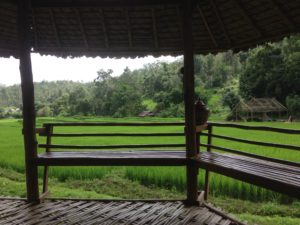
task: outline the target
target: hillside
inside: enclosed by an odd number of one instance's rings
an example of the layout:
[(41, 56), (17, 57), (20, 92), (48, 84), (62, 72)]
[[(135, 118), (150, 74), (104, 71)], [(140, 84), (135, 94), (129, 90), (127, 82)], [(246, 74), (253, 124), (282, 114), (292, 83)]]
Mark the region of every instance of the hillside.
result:
[[(83, 83), (68, 81), (43, 82), (35, 83), (35, 97), (37, 116), (67, 116), (82, 115), (124, 117), (137, 115), (144, 110), (153, 111), (156, 115), (164, 117), (182, 117), (184, 113), (182, 75), (179, 71), (182, 67), (182, 60), (180, 59), (172, 63), (158, 62), (145, 65), (142, 69), (130, 71), (127, 67), (119, 77), (112, 77), (112, 70), (105, 71), (101, 69), (95, 75), (94, 81), (89, 83)], [(205, 56), (201, 55), (195, 57), (195, 79), (196, 95), (206, 102), (214, 115), (219, 118), (225, 118), (238, 101), (242, 98), (246, 99), (252, 97), (274, 97), (287, 106), (295, 117), (300, 116), (300, 74), (299, 70), (300, 64), (299, 50), (300, 46), (300, 38), (295, 36), (278, 43), (261, 46), (247, 52), (242, 52), (235, 54), (231, 51), (220, 53), (215, 55), (209, 54)], [(7, 87), (0, 86), (0, 117), (20, 116), (21, 104), (21, 93), (20, 84)]]

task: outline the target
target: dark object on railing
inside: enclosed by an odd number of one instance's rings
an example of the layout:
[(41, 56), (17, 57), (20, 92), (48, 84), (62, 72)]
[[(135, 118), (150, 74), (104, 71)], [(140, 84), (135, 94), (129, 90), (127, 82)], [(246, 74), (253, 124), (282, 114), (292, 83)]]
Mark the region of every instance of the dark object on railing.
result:
[(200, 97), (195, 103), (195, 111), (196, 121), (196, 125), (203, 125), (207, 123), (208, 118), (209, 114), (209, 110), (206, 107), (202, 100), (200, 100)]

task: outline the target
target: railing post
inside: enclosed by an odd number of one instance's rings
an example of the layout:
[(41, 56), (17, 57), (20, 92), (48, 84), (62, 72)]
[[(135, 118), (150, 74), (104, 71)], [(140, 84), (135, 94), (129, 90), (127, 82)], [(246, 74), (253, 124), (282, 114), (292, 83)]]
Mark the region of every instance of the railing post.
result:
[(198, 169), (192, 160), (188, 160), (191, 158), (197, 156), (196, 135), (195, 112), (194, 107), (195, 98), (194, 81), (194, 56), (193, 47), (192, 24), (192, 0), (182, 0), (183, 15), (182, 20), (183, 39), (184, 59), (184, 74), (183, 78), (184, 92), (185, 114), (186, 154), (188, 161), (187, 170), (187, 203), (191, 205), (193, 204), (197, 204), (198, 193), (197, 192), (197, 183)]
[(33, 79), (30, 54), (31, 48), (29, 17), (30, 5), (30, 0), (18, 0), (18, 27), (19, 49), (20, 68), (21, 82), (22, 96), (23, 110), (23, 129), (24, 135), (25, 157), (26, 176), (27, 198), (29, 202), (39, 202), (38, 177), (38, 169), (34, 159), (37, 157), (37, 145), (35, 129), (35, 117), (34, 94), (34, 90)]
[[(204, 196), (204, 200), (207, 201), (209, 192), (209, 172), (210, 171), (206, 170), (205, 175), (205, 183), (204, 192), (205, 190)], [(207, 152), (211, 152), (212, 136), (212, 129), (213, 129), (211, 124), (208, 124), (207, 130), (208, 129), (207, 146)]]

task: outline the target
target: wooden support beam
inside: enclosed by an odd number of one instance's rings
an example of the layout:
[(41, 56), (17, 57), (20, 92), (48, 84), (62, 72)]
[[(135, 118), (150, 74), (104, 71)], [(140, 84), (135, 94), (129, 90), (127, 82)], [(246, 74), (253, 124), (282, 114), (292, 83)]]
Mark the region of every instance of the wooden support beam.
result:
[(228, 42), (229, 46), (231, 46), (232, 42), (230, 38), (227, 30), (224, 23), (223, 24), (223, 19), (222, 19), (220, 11), (215, 2), (215, 0), (210, 0), (210, 2), (213, 8), (213, 10), (223, 31), (223, 33), (225, 37)]
[(88, 48), (89, 48), (89, 44), (87, 34), (84, 28), (83, 22), (82, 21), (82, 17), (80, 11), (79, 12), (78, 8), (73, 9), (75, 10), (79, 26), (81, 32), (85, 47)]
[(105, 22), (105, 18), (104, 13), (102, 9), (99, 9), (99, 13), (101, 21), (104, 38), (105, 46), (107, 48), (109, 48), (109, 44), (107, 30)]
[(276, 10), (279, 15), (284, 22), (285, 20), (286, 25), (288, 25), (291, 31), (294, 31), (296, 27), (294, 23), (284, 11), (283, 13), (283, 11), (275, 0), (269, 0), (270, 4), (272, 5), (272, 9)]
[(32, 72), (30, 52), (31, 48), (30, 41), (30, 29), (29, 20), (30, 0), (18, 0), (18, 25), (19, 47), (20, 70), (21, 80), (22, 95), (23, 109), (23, 124), (24, 136), (25, 156), (26, 178), (27, 198), (29, 202), (39, 202), (38, 174), (37, 165), (35, 164), (35, 160), (37, 157), (37, 143), (35, 131), (35, 117), (34, 94), (33, 77)]
[(260, 30), (254, 22), (247, 13), (246, 11), (240, 2), (239, 1), (241, 0), (232, 0), (235, 5), (238, 9), (246, 21), (251, 27), (252, 25), (253, 30), (255, 30), (255, 31), (259, 37), (262, 37), (263, 36), (261, 31)]
[(218, 45), (212, 32), (212, 31), (209, 26), (208, 21), (207, 21), (205, 16), (202, 10), (199, 6), (198, 4), (197, 9), (199, 13), (203, 23), (205, 27), (209, 34), (210, 38), (213, 43), (215, 47), (218, 47)]
[(157, 24), (156, 19), (156, 15), (155, 8), (152, 8), (151, 11), (152, 16), (153, 30), (153, 34), (154, 44), (155, 48), (158, 48), (159, 47), (158, 40)]
[[(184, 89), (185, 116), (186, 147), (186, 155), (188, 158), (197, 156), (196, 135), (195, 113), (194, 106), (195, 99), (194, 80), (194, 58), (193, 47), (192, 24), (192, 0), (186, 0), (182, 1), (183, 15), (183, 21), (182, 25), (183, 29), (184, 51), (184, 75), (183, 79)], [(191, 205), (197, 204), (197, 200), (198, 196), (197, 191), (197, 182), (198, 168), (194, 165), (192, 161), (189, 161), (187, 168), (187, 203)]]

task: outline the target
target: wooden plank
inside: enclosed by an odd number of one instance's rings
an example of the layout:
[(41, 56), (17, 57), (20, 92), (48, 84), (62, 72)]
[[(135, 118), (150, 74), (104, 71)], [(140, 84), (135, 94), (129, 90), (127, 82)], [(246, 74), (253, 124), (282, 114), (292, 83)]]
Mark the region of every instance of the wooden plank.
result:
[(140, 145), (142, 144), (136, 145), (132, 144), (126, 145), (68, 145), (50, 144), (39, 144), (38, 147), (41, 148), (61, 149), (105, 149), (122, 149), (127, 148), (131, 149), (142, 148), (157, 148), (176, 147), (185, 147), (185, 144), (146, 144)]
[[(194, 57), (193, 46), (192, 23), (192, 4), (191, 0), (182, 1), (183, 16), (182, 21), (183, 40), (184, 54), (184, 75), (183, 79), (184, 93), (185, 115), (185, 122), (186, 144), (186, 153), (187, 157), (193, 157), (197, 154), (196, 137), (195, 111), (194, 108), (195, 97), (194, 82)], [(197, 182), (198, 170), (192, 163), (187, 166), (187, 200), (188, 204), (197, 204)]]
[(182, 166), (187, 164), (184, 151), (162, 151), (159, 150), (155, 151), (108, 151), (86, 152), (51, 152), (40, 154), (36, 161), (37, 165), (48, 165), (57, 166), (61, 165), (68, 166), (91, 166), (95, 165), (100, 166), (104, 165), (119, 166), (129, 165), (134, 166)]
[(27, 198), (29, 202), (37, 202), (39, 199), (38, 176), (37, 166), (32, 161), (37, 157), (37, 142), (35, 132), (35, 117), (34, 94), (33, 77), (32, 73), (30, 52), (31, 46), (31, 40), (29, 20), (30, 0), (18, 0), (18, 24), (19, 46), (20, 67), (21, 83), (22, 92), (23, 114), (23, 126), (24, 136), (25, 156), (26, 178)]

